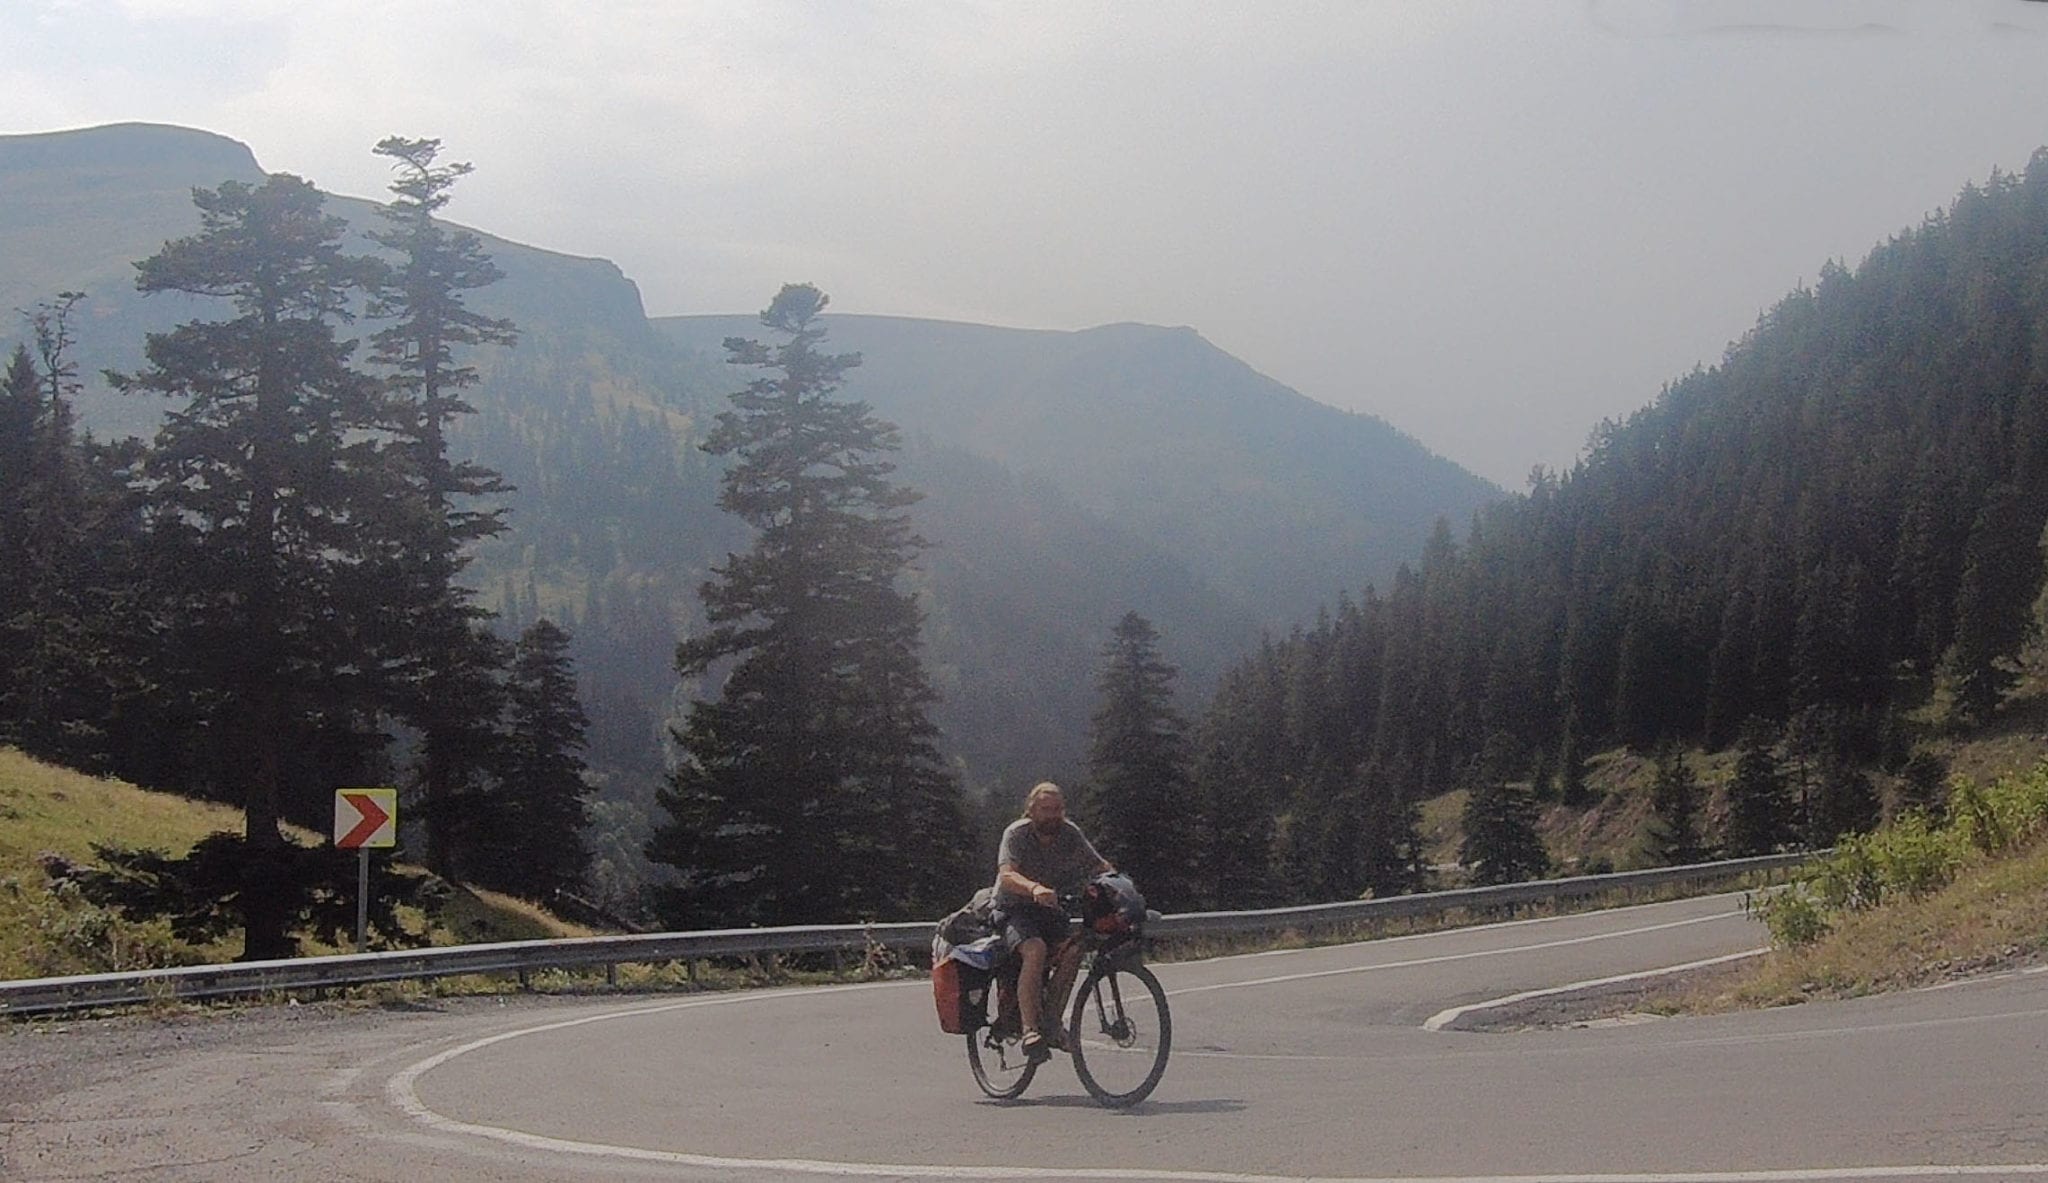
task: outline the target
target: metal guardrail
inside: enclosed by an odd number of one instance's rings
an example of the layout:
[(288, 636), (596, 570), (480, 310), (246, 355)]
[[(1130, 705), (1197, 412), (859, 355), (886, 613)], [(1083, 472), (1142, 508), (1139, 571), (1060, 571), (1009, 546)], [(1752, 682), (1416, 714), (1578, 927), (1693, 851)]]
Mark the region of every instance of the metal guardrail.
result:
[[(476, 974), (528, 973), (540, 970), (782, 954), (864, 952), (869, 948), (924, 949), (935, 931), (932, 921), (891, 924), (756, 928), (509, 942), (0, 982), (0, 1016), (64, 1012), (169, 999), (211, 998)], [(1798, 865), (1811, 856), (1793, 853), (1686, 866), (1266, 910), (1187, 913), (1166, 916), (1148, 926), (1148, 936), (1166, 939), (1306, 929), (1472, 909), (1508, 907), (1635, 889), (1723, 879)]]

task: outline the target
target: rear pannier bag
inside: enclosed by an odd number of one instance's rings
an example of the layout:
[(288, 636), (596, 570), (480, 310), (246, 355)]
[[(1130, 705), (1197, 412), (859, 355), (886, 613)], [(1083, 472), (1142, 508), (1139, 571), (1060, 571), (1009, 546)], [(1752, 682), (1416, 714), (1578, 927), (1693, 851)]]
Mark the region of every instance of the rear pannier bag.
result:
[(991, 974), (952, 958), (945, 958), (935, 962), (932, 972), (933, 991), (941, 1030), (948, 1034), (966, 1034), (986, 1023), (986, 1000)]

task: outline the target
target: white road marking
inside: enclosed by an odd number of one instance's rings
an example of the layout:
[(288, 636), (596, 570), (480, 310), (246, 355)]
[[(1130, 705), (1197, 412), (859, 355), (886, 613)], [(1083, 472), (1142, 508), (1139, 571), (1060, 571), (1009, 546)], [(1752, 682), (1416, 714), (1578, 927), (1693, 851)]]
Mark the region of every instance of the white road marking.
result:
[(1446, 1009), (1430, 1017), (1423, 1025), (1424, 1030), (1440, 1031), (1465, 1014), (1541, 998), (1709, 967), (1763, 955), (1771, 950), (1766, 946), (1727, 955), (1662, 968), (1646, 970), (1548, 988), (1526, 991), (1486, 1001)]
[[(1171, 1183), (1757, 1183), (1935, 1177), (2048, 1176), (2048, 1163), (1899, 1165), (1714, 1172), (1669, 1172), (1430, 1176), (1310, 1176), (1211, 1171), (1100, 1167), (1064, 1169), (1044, 1167), (868, 1163), (719, 1156), (570, 1140), (450, 1119), (429, 1108), (417, 1094), (421, 1076), (463, 1055), (516, 1038), (595, 1023), (679, 1010), (913, 985), (899, 981), (756, 992), (630, 1007), (503, 1032), (450, 1048), (406, 1067), (386, 1082), (387, 1101), (412, 1120), (436, 1131), (492, 1140), (533, 1150), (711, 1170), (853, 1178), (1013, 1180), (1099, 1179)], [(1627, 930), (1524, 946), (1187, 988), (1170, 995), (1273, 984), (1383, 969), (1410, 967), (1573, 945), (1742, 916), (1732, 912)]]
[(1742, 917), (1742, 911), (1733, 911), (1630, 929), (1501, 948), (1276, 976), (1168, 990), (1169, 997), (1276, 984), (1369, 972), (1407, 968), (1501, 956), (1584, 944)]
[[(1561, 1174), (1433, 1176), (1288, 1176), (1234, 1172), (1102, 1167), (1064, 1169), (1047, 1167), (868, 1163), (717, 1156), (568, 1140), (447, 1119), (420, 1103), (412, 1087), (419, 1074), (468, 1051), (523, 1034), (575, 1025), (594, 1017), (494, 1036), (444, 1052), (398, 1074), (387, 1091), (396, 1105), (422, 1124), (443, 1132), (487, 1138), (532, 1150), (713, 1170), (855, 1178), (1014, 1180), (1088, 1179), (1146, 1181), (1150, 1183), (1756, 1183), (1925, 1177), (2048, 1175), (2048, 1164), (1883, 1166), (1735, 1172)], [(606, 1017), (666, 1008), (643, 1008)]]
[(1557, 924), (1624, 912), (1671, 908), (1681, 904), (1705, 904), (1726, 899), (1744, 899), (1756, 893), (1744, 891), (1720, 893), (1716, 895), (1582, 912), (1572, 912), (1459, 926), (1452, 929), (1442, 929), (1328, 944), (1265, 950), (1197, 959), (1203, 965), (1258, 958), (1269, 958), (1328, 952), (1349, 945), (1389, 946), (1443, 937), (1451, 933), (1470, 934), (1533, 926)]

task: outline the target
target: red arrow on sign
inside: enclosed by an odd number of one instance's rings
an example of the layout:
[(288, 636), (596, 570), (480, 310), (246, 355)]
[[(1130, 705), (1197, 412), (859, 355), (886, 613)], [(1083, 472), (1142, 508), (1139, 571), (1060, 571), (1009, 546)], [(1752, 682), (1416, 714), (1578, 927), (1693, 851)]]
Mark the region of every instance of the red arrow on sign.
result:
[(361, 820), (345, 835), (335, 842), (337, 849), (355, 849), (370, 839), (389, 819), (389, 815), (370, 794), (343, 792), (339, 795), (361, 814)]

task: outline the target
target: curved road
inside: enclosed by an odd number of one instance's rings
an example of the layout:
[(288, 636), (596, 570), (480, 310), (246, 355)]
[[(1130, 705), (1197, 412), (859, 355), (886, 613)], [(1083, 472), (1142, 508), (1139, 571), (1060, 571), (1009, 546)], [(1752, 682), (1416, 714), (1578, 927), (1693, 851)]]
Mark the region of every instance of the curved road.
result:
[(998, 1106), (975, 1093), (957, 1038), (939, 1035), (924, 981), (646, 1000), (546, 999), (459, 1002), (407, 1011), (300, 1008), (171, 1023), (132, 1020), (17, 1029), (0, 1035), (0, 1179), (421, 1180), (946, 1178), (1250, 1183), (1299, 1178), (1658, 1181), (2048, 1178), (2048, 973), (2023, 973), (1932, 991), (1739, 1015), (1508, 1034), (1458, 1031), (1488, 1000), (1738, 953), (1762, 942), (1735, 895), (1376, 942), (1159, 966), (1175, 1012), (1173, 1064), (1154, 1098), (1127, 1114), (1095, 1108), (1062, 1058), (1047, 1066), (1021, 1103)]

